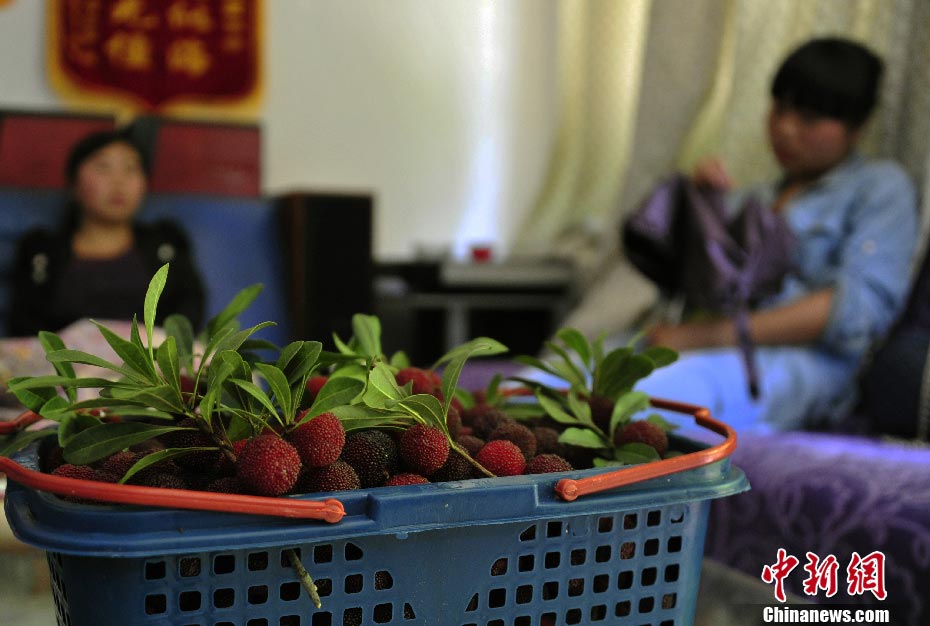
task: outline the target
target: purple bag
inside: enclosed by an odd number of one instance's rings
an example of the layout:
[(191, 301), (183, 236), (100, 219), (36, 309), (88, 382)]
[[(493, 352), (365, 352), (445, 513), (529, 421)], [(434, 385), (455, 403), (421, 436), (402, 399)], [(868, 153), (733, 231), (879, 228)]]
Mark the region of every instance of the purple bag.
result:
[(746, 366), (750, 391), (754, 397), (758, 397), (758, 385), (752, 354), (753, 348), (748, 331), (748, 312), (764, 298), (777, 294), (784, 278), (792, 270), (796, 240), (787, 223), (753, 196), (749, 197), (733, 219), (728, 216), (722, 191), (695, 186), (685, 175), (676, 174), (657, 185), (638, 208), (623, 222), (622, 237), (624, 250), (631, 263), (656, 284), (665, 295), (682, 295), (688, 308), (734, 317)]

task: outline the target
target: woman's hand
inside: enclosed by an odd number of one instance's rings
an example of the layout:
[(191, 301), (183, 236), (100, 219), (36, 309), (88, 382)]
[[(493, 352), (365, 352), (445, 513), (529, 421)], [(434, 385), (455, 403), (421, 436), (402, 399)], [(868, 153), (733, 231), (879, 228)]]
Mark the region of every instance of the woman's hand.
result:
[(692, 181), (699, 186), (710, 187), (727, 191), (733, 188), (732, 181), (721, 160), (716, 157), (708, 157), (698, 162), (691, 176)]
[(649, 345), (668, 347), (679, 352), (711, 347), (717, 347), (735, 344), (736, 340), (735, 328), (732, 321), (725, 319), (720, 319), (680, 324), (657, 324), (647, 331), (646, 336)]

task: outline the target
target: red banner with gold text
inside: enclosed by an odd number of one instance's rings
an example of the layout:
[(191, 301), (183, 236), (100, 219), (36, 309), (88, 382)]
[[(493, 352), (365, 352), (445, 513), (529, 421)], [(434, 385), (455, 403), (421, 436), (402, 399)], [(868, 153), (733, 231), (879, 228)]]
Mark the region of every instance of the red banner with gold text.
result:
[(136, 109), (161, 110), (170, 105), (187, 102), (218, 104), (233, 104), (256, 98), (260, 80), (260, 0), (49, 0), (49, 60), (53, 83), (71, 96), (113, 97), (129, 101)]

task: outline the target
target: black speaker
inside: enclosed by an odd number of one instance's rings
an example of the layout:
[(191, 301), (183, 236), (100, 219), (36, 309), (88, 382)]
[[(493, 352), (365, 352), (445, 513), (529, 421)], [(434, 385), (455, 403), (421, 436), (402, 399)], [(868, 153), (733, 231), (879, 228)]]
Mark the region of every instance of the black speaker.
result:
[(293, 339), (322, 341), (325, 349), (334, 349), (332, 334), (336, 334), (346, 342), (352, 335), (351, 318), (355, 313), (373, 313), (372, 219), (373, 215), (373, 199), (372, 195), (299, 192), (284, 195), (276, 199), (287, 257), (290, 311), (293, 322)]

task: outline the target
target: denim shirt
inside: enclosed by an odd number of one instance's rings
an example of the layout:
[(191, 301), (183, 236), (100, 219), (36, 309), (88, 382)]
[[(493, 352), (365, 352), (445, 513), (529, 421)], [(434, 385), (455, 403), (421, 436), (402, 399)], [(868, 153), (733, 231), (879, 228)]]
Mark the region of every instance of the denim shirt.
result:
[[(835, 288), (828, 324), (815, 346), (849, 361), (859, 361), (875, 341), (887, 331), (901, 311), (909, 286), (918, 230), (918, 221), (915, 189), (902, 168), (890, 161), (869, 160), (855, 153), (788, 203), (782, 213), (797, 237), (796, 272), (785, 280), (781, 293), (762, 306), (775, 306), (827, 287)], [(775, 199), (779, 183), (771, 183), (751, 189), (770, 205)]]

